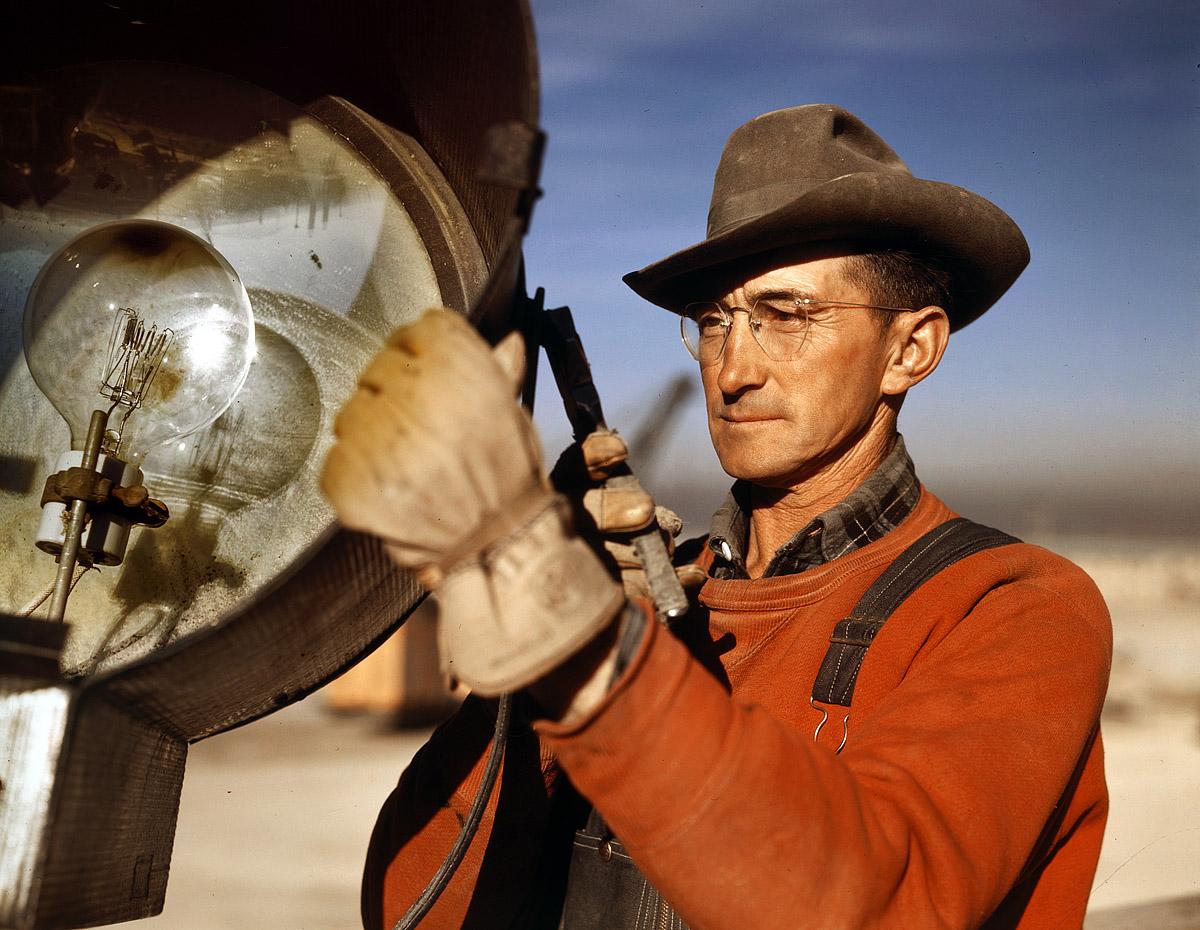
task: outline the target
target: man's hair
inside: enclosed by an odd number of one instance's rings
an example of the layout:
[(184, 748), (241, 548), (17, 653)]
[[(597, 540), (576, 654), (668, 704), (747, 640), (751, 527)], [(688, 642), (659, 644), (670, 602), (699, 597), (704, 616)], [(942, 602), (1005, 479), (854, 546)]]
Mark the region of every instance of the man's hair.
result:
[[(844, 273), (848, 283), (864, 291), (872, 303), (884, 306), (917, 310), (929, 306), (938, 306), (952, 314), (954, 276), (944, 262), (935, 257), (902, 249), (883, 248), (845, 256)], [(888, 331), (894, 315), (886, 311), (871, 311), (882, 334)]]

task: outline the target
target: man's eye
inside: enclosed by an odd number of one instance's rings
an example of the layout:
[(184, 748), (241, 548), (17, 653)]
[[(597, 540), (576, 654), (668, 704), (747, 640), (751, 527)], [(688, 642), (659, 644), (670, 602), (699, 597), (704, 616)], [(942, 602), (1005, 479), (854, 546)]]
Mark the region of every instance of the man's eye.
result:
[(776, 329), (787, 330), (802, 329), (806, 324), (807, 316), (803, 311), (799, 312), (764, 302), (760, 302), (755, 309), (755, 316), (761, 324)]
[(726, 324), (722, 316), (714, 313), (702, 317), (697, 320), (697, 325), (701, 333), (705, 335), (715, 334), (719, 334), (726, 328)]

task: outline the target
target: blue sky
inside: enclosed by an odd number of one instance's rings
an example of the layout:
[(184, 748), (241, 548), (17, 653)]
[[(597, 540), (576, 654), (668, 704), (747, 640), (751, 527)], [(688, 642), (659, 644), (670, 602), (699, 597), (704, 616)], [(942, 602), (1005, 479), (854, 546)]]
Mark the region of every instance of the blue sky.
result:
[[(928, 483), (970, 480), (1073, 484), (1099, 492), (1140, 477), (1197, 488), (1200, 327), (1197, 316), (1200, 195), (1200, 7), (1194, 3), (1024, 2), (895, 4), (871, 2), (652, 2), (568, 3), (534, 0), (542, 69), (542, 125), (550, 135), (540, 201), (526, 248), (531, 283), (546, 286), (551, 304), (570, 303), (584, 335), (611, 420), (627, 432), (669, 374), (692, 367), (677, 338), (676, 318), (641, 301), (620, 282), (621, 275), (703, 238), (712, 175), (729, 131), (756, 114), (803, 102), (839, 103), (857, 114), (888, 140), (917, 175), (962, 185), (993, 199), (1016, 219), (1032, 245), (1032, 265), (997, 307), (955, 337), (943, 366), (906, 404), (901, 426)], [(666, 457), (696, 474), (718, 478), (697, 397), (677, 428)], [(539, 397), (539, 422), (551, 448), (566, 436), (549, 391)]]

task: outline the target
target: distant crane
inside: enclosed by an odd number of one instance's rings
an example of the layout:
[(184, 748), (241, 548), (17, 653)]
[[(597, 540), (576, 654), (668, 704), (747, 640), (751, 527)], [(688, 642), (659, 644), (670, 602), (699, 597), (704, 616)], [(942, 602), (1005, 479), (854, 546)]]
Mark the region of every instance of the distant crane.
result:
[(645, 484), (659, 458), (670, 430), (674, 425), (684, 402), (689, 398), (694, 389), (694, 381), (690, 375), (680, 372), (671, 377), (664, 391), (660, 393), (658, 402), (649, 411), (635, 429), (629, 442), (630, 454), (630, 467)]

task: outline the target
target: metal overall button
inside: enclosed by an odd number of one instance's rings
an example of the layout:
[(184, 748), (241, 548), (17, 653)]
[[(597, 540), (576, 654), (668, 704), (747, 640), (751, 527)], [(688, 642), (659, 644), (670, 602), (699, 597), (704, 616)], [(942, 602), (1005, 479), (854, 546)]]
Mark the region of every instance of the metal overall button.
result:
[(601, 860), (607, 862), (611, 860), (613, 856), (613, 851), (611, 842), (607, 839), (600, 842), (597, 848), (598, 855)]

